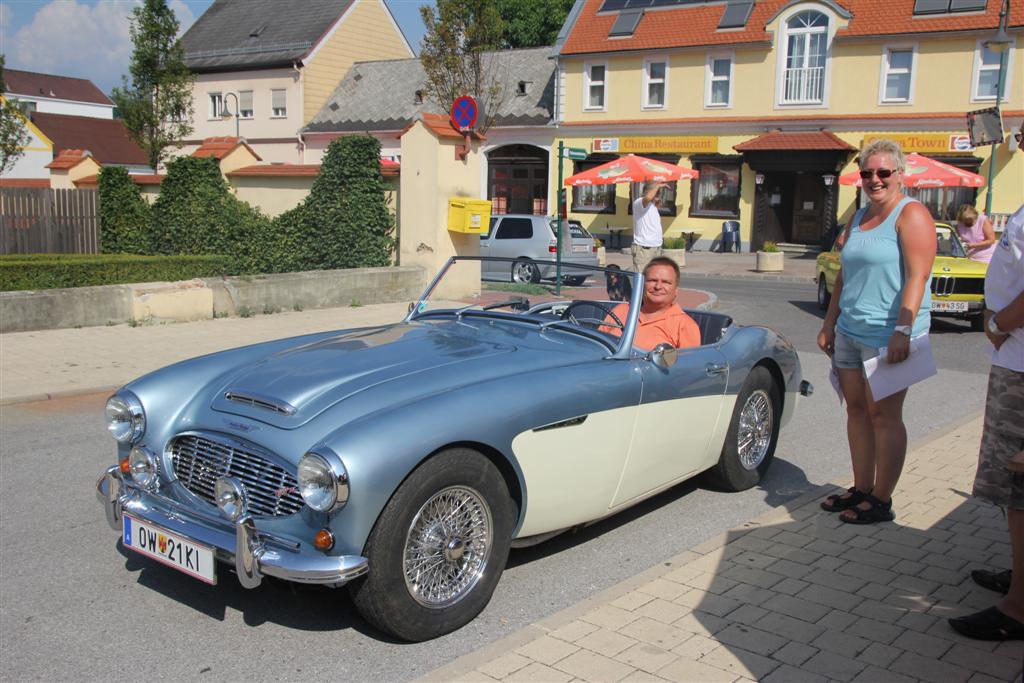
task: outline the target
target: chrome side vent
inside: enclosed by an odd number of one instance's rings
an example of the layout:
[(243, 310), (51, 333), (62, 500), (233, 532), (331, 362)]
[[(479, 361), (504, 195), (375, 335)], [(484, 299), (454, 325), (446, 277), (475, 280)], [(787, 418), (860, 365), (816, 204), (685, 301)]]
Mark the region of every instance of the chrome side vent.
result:
[(252, 392), (244, 393), (236, 391), (227, 391), (224, 396), (226, 400), (264, 409), (272, 411), (282, 415), (291, 416), (296, 412), (296, 408), (285, 402), (263, 395), (257, 394)]
[(531, 431), (538, 432), (560, 428), (575, 426), (582, 424), (589, 417), (585, 415), (583, 416), (577, 417), (543, 426), (534, 429)]

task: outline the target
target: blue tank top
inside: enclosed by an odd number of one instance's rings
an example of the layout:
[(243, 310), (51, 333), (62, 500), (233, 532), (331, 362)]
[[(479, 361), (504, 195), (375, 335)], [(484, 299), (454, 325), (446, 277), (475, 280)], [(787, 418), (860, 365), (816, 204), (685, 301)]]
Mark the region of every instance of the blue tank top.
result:
[[(867, 208), (859, 209), (853, 219), (850, 234), (841, 252), (843, 286), (840, 298), (840, 313), (836, 327), (849, 337), (863, 344), (873, 347), (887, 346), (896, 324), (901, 304), (901, 296), (906, 274), (904, 261), (896, 227), (897, 219), (905, 206), (914, 200), (906, 196), (878, 226), (863, 232), (859, 227)], [(912, 336), (916, 337), (927, 332), (930, 324), (930, 295), (931, 275), (929, 274), (921, 304), (912, 326)]]

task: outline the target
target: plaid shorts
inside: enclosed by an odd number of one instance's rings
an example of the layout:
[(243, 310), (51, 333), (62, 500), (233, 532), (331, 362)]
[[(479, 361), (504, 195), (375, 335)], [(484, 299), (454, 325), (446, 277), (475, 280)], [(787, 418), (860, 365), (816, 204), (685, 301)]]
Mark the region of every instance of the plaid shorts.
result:
[(1009, 458), (1024, 450), (1024, 373), (993, 365), (990, 370), (983, 430), (977, 471), (973, 489), (973, 495), (996, 505), (1024, 511), (1024, 475), (1013, 475), (1005, 468)]

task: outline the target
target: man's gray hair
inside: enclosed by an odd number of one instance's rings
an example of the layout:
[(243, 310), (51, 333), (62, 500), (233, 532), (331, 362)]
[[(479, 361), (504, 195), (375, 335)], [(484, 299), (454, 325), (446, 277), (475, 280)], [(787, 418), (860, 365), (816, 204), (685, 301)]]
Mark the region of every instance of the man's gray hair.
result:
[(894, 170), (904, 173), (906, 169), (906, 157), (899, 144), (893, 140), (885, 139), (879, 139), (874, 141), (862, 150), (858, 158), (858, 166), (863, 167), (867, 161), (871, 156), (883, 154), (889, 155), (896, 167)]
[(644, 182), (643, 189), (643, 193), (645, 194), (656, 187), (659, 183), (657, 181), (649, 180)]

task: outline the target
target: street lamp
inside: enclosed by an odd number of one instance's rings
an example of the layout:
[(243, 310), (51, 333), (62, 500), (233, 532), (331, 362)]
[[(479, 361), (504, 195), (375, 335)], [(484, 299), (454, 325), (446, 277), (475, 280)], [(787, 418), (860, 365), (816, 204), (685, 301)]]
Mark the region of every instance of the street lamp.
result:
[[(1012, 41), (1007, 32), (1007, 27), (1009, 12), (1009, 0), (1003, 0), (1001, 6), (997, 33), (990, 39), (983, 43), (984, 47), (999, 55), (1000, 60), (998, 74), (995, 109), (997, 114), (996, 119), (1001, 122), (999, 111), (1004, 92), (1006, 71), (1007, 53)], [(994, 175), (998, 143), (993, 143), (991, 149), (987, 186), (985, 210), (986, 216), (991, 215)]]
[[(240, 108), (238, 95), (232, 92), (229, 92), (224, 95), (225, 98), (229, 96), (235, 98), (235, 112), (233, 115), (236, 125), (236, 138), (240, 137), (239, 128)], [(231, 112), (227, 107), (225, 101), (225, 111), (220, 118), (226, 119), (232, 116)]]

